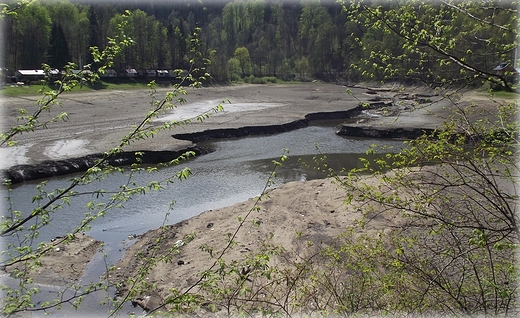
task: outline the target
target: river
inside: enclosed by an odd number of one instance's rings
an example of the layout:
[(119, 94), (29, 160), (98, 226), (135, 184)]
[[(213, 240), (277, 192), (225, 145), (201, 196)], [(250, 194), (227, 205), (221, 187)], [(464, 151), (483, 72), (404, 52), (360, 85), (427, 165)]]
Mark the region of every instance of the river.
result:
[[(287, 182), (326, 177), (312, 168), (302, 165), (301, 161), (311, 164), (313, 158), (321, 153), (327, 156), (329, 165), (335, 169), (359, 167), (359, 159), (372, 144), (387, 145), (401, 150), (404, 142), (397, 140), (381, 140), (343, 137), (335, 134), (339, 121), (314, 122), (308, 127), (289, 132), (268, 136), (260, 136), (204, 142), (198, 145), (214, 149), (211, 153), (203, 155), (176, 166), (161, 169), (153, 174), (142, 173), (135, 177), (138, 184), (144, 184), (150, 181), (163, 179), (185, 167), (189, 167), (193, 174), (187, 179), (169, 184), (163, 190), (133, 197), (120, 208), (111, 209), (105, 216), (94, 221), (91, 229), (86, 233), (97, 239), (104, 241), (109, 263), (113, 264), (119, 260), (124, 250), (125, 244), (132, 244), (129, 236), (138, 235), (164, 224), (173, 224), (212, 209), (229, 206), (260, 194), (273, 168), (272, 160), (279, 158), (286, 148), (290, 159), (277, 171), (274, 187)], [(70, 205), (53, 213), (51, 223), (40, 231), (39, 241), (51, 239), (57, 235), (73, 229), (77, 226), (87, 211), (86, 204), (93, 199), (89, 194), (72, 198)], [(30, 211), (37, 206), (29, 199), (37, 194), (36, 185), (39, 181), (31, 181), (12, 186), (11, 200), (13, 209), (23, 211)], [(116, 190), (129, 179), (127, 175), (118, 173), (105, 180), (80, 187), (76, 191), (87, 192), (99, 189)], [(98, 277), (102, 274), (105, 268), (99, 259), (90, 263), (83, 280)], [(64, 188), (73, 175), (53, 178), (47, 182), (46, 189)], [(6, 197), (7, 193), (3, 188), (1, 196)], [(175, 200), (172, 210), (170, 203)]]

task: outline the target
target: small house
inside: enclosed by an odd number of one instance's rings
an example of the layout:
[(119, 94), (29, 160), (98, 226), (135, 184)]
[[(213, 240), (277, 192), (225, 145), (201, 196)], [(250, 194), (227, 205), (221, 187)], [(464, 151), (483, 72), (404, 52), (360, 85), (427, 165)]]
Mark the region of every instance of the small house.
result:
[(15, 74), (18, 78), (19, 80), (23, 82), (28, 83), (35, 81), (40, 81), (45, 79), (45, 74), (44, 70), (40, 69), (35, 69), (37, 70), (17, 70)]
[(81, 69), (74, 69), (76, 70), (72, 70), (72, 73), (76, 75), (80, 75), (85, 77), (87, 77), (91, 76), (92, 73), (93, 72), (87, 69), (79, 70)]
[(137, 77), (138, 73), (136, 69), (123, 69), (125, 70), (120, 70), (118, 73), (118, 77), (123, 78), (132, 78)]
[(506, 62), (502, 62), (494, 68), (493, 67), (493, 71), (495, 71), (497, 75), (501, 76), (505, 76), (507, 74), (505, 73), (513, 74), (518, 72), (516, 70), (510, 63)]
[(517, 67), (515, 67), (511, 64), (506, 62), (502, 62), (492, 70), (495, 71), (497, 75), (503, 77), (509, 82), (513, 83), (517, 83), (519, 79), (520, 75), (520, 69)]
[(135, 69), (126, 69), (127, 78), (128, 77), (136, 77), (138, 74), (137, 70)]

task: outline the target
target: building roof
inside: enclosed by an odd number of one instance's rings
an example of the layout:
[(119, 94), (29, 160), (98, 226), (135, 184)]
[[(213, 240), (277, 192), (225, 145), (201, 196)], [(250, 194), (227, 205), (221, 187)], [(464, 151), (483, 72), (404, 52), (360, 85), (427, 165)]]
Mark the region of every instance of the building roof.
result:
[(85, 70), (75, 69), (76, 70), (72, 70), (72, 73), (77, 75), (78, 74), (80, 73), (89, 74), (93, 72), (89, 70)]
[[(45, 71), (41, 69), (38, 69), (34, 70), (18, 70), (17, 72), (25, 76), (41, 76), (45, 75)], [(55, 75), (59, 74), (59, 70), (57, 69), (50, 69), (48, 74)]]
[(45, 75), (45, 73), (42, 69), (39, 69), (35, 70), (18, 70), (18, 72), (22, 75), (28, 76)]

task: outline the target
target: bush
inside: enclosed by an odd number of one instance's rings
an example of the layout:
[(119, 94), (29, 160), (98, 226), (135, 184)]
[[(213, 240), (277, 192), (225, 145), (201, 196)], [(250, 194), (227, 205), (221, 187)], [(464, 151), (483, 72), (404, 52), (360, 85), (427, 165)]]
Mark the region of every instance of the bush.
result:
[(250, 75), (250, 76), (244, 78), (245, 83), (256, 84), (262, 84), (273, 83), (277, 83), (277, 78), (273, 76), (263, 77), (255, 77), (254, 75)]
[(230, 77), (230, 81), (233, 82), (238, 83), (241, 79), (241, 77), (236, 73), (232, 73)]
[(253, 83), (254, 79), (255, 79), (254, 75), (252, 75), (244, 77), (244, 82), (247, 83)]
[(260, 77), (262, 78), (254, 78), (252, 82), (254, 84), (265, 84), (267, 83), (264, 77)]
[(263, 77), (264, 80), (268, 83), (277, 83), (277, 78), (273, 76), (268, 76), (270, 77)]

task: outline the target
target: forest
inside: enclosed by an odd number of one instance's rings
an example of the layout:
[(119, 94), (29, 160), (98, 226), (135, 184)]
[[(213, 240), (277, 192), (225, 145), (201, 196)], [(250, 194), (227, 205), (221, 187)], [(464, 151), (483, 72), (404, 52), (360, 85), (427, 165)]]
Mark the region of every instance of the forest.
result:
[[(353, 4), (325, 0), (284, 1), (280, 0), (225, 1), (191, 0), (165, 2), (141, 1), (114, 3), (92, 2), (77, 0), (50, 0), (33, 3), (20, 9), (15, 16), (8, 16), (5, 20), (4, 67), (9, 74), (21, 69), (38, 69), (44, 63), (61, 70), (68, 61), (73, 61), (79, 69), (92, 62), (89, 47), (103, 49), (107, 38), (113, 36), (122, 14), (127, 10), (132, 13), (125, 32), (136, 44), (125, 49), (115, 62), (115, 69), (189, 69), (190, 41), (195, 28), (200, 28), (199, 38), (202, 52), (211, 62), (207, 69), (215, 82), (228, 82), (268, 76), (283, 80), (305, 80), (318, 79), (330, 81), (391, 80), (407, 83), (418, 81), (441, 84), (447, 78), (467, 82), (468, 76), (487, 77), (495, 74), (493, 69), (503, 61), (512, 65), (515, 57), (515, 36), (511, 3), (460, 11), (441, 4), (425, 5), (417, 4), (409, 20), (397, 19), (393, 30), (390, 25), (365, 24), (354, 16), (359, 9)], [(425, 44), (417, 43), (415, 47), (407, 46), (406, 32), (417, 32), (420, 36), (424, 30)], [(389, 2), (378, 9), (383, 16), (386, 10), (399, 8), (399, 2)], [(494, 24), (505, 26), (501, 35), (493, 31)], [(478, 71), (468, 69), (463, 65), (477, 65)], [(427, 47), (436, 41), (443, 46)], [(431, 17), (446, 17), (434, 22)]]

